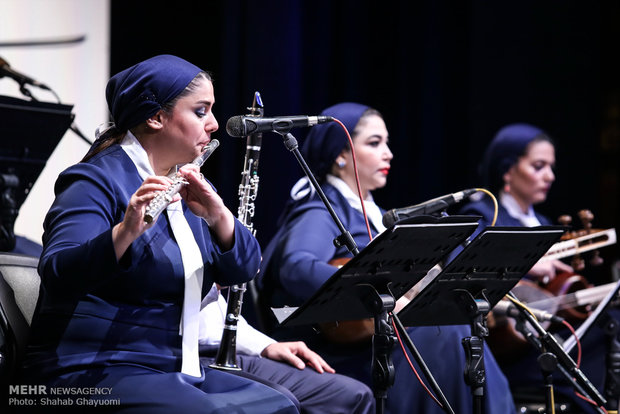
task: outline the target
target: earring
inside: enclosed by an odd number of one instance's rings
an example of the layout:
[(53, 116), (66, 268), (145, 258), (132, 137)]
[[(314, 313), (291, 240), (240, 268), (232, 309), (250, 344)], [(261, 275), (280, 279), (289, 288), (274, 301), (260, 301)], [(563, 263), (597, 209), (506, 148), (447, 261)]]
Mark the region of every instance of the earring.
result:
[(511, 188), (510, 185), (510, 183), (505, 183), (504, 186), (503, 190), (505, 193), (509, 193)]
[(341, 160), (337, 162), (338, 167), (340, 168), (344, 168), (346, 164), (347, 163), (343, 160)]

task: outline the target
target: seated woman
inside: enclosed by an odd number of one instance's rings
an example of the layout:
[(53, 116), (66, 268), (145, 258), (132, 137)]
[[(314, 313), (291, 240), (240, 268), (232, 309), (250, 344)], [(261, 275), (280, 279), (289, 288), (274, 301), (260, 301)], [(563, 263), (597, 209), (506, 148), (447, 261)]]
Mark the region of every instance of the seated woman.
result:
[[(495, 226), (524, 226), (529, 227), (552, 224), (548, 218), (534, 210), (534, 205), (544, 202), (555, 178), (554, 170), (555, 164), (555, 147), (549, 136), (537, 127), (527, 124), (514, 124), (503, 127), (497, 134), (486, 150), (481, 168), (484, 186), (496, 195), (498, 202), (498, 213)], [(459, 214), (476, 215), (482, 216), (478, 232), (491, 224), (494, 214), (494, 206), (490, 197), (484, 197), (480, 200), (466, 204), (461, 210)], [(558, 260), (538, 262), (528, 273), (529, 277), (548, 280), (554, 278), (556, 273), (573, 271), (571, 267)]]
[[(332, 241), (341, 233), (320, 199), (303, 178), (292, 190), (290, 200), (279, 222), (279, 230), (266, 249), (259, 279), (259, 287), (270, 305), (278, 307), (285, 305), (298, 306), (311, 297), (338, 268), (329, 262), (351, 256), (345, 247), (335, 247)], [(351, 150), (345, 133), (336, 122), (313, 126), (303, 144), (302, 153), (345, 228), (350, 232), (360, 250), (369, 243), (369, 238), (357, 189)], [(356, 157), (362, 195), (373, 235), (383, 231), (382, 216), (384, 211), (373, 202), (371, 191), (385, 186), (393, 155), (388, 146), (388, 132), (380, 112), (358, 103), (341, 103), (323, 110), (322, 115), (331, 116), (341, 121), (351, 133)], [(470, 334), (469, 326), (409, 327), (408, 332), (454, 411), (460, 413), (472, 412), (473, 404), (471, 393), (463, 378), (466, 357), (460, 340)], [(369, 341), (353, 344), (333, 344), (310, 327), (288, 328), (275, 328), (274, 336), (280, 339), (300, 338), (320, 354), (340, 373), (354, 377), (372, 386), (371, 372), (372, 350)], [(386, 408), (387, 413), (439, 413), (444, 412), (420, 386), (401, 351), (395, 349), (393, 356), (395, 371), (395, 384), (388, 389)], [(487, 380), (485, 392), (485, 405), (487, 413), (512, 413), (514, 409), (507, 382), (490, 353), (485, 351)]]
[[(519, 123), (508, 125), (500, 129), (488, 146), (484, 155), (480, 170), (484, 187), (493, 192), (498, 201), (497, 226), (521, 226), (530, 227), (552, 224), (549, 219), (535, 210), (535, 206), (545, 201), (555, 179), (555, 146), (549, 135), (539, 128), (529, 124)], [(539, 354), (533, 347), (525, 348), (525, 352), (507, 351), (506, 338), (502, 337), (502, 354), (498, 354), (498, 358), (512, 388), (533, 387), (543, 390), (543, 378), (536, 359)], [(599, 390), (603, 390), (605, 369), (606, 341), (600, 327), (595, 327), (584, 339), (582, 346), (584, 353), (582, 371)], [(559, 260), (541, 260), (531, 268), (525, 278), (535, 282), (545, 284), (552, 280), (560, 273), (573, 272), (572, 267)], [(492, 223), (494, 212), (494, 206), (489, 196), (464, 205), (459, 214), (483, 216), (477, 233)], [(558, 371), (553, 376), (559, 390), (566, 394), (585, 411), (594, 412), (592, 406), (574, 395), (573, 390)], [(561, 334), (565, 339), (570, 333), (566, 328)], [(489, 339), (491, 343), (495, 340), (493, 330)], [(515, 336), (513, 342), (519, 339)]]
[[(55, 186), (56, 198), (44, 221), (43, 250), (40, 260), (41, 292), (32, 324), (31, 337), (20, 382), (65, 392), (40, 395), (36, 406), (21, 407), (26, 412), (88, 412), (159, 413), (267, 412), (294, 413), (298, 411), (290, 399), (263, 384), (200, 366), (198, 337), (200, 304), (214, 282), (225, 285), (247, 282), (257, 273), (261, 253), (256, 239), (233, 215), (196, 165), (191, 164), (211, 141), (218, 124), (211, 110), (215, 101), (211, 77), (195, 65), (172, 55), (160, 55), (139, 63), (111, 77), (105, 93), (115, 126), (99, 137), (83, 161), (61, 172)], [(170, 174), (185, 184), (157, 220), (145, 221), (146, 208), (155, 197), (171, 185)]]

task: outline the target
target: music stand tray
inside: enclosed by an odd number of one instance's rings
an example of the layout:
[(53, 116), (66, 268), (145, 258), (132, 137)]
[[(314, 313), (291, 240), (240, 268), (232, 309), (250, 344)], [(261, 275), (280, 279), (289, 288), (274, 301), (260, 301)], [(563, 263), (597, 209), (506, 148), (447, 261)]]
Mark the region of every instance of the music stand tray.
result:
[(280, 324), (288, 326), (361, 319), (375, 316), (367, 308), (363, 296), (359, 292), (359, 286), (370, 286), (381, 294), (392, 294), (395, 300), (402, 296), (421, 279), (436, 263), (440, 261), (469, 236), (473, 233), (477, 226), (477, 217), (466, 217), (458, 216), (437, 218), (429, 216), (421, 216), (413, 219), (401, 221), (374, 238), (362, 251), (334, 273), (312, 297), (299, 307), (271, 308)]
[[(419, 216), (398, 222), (375, 238), (358, 254), (333, 274), (311, 298), (298, 308), (281, 308), (272, 310), (281, 325), (298, 325), (325, 322), (355, 320), (373, 317), (375, 328), (372, 341), (373, 358), (371, 365), (374, 392), (377, 403), (377, 413), (382, 414), (388, 389), (393, 383), (395, 375), (391, 354), (395, 338), (387, 313), (392, 311), (396, 300), (422, 279), (430, 270), (476, 230), (479, 217), (469, 216), (451, 216), (445, 217)], [(455, 413), (421, 358), (418, 362), (447, 413)], [(412, 350), (416, 355), (418, 350)]]
[(0, 174), (15, 174), (20, 180), (15, 201), (17, 208), (21, 206), (55, 148), (73, 121), (72, 105), (60, 104), (36, 101), (29, 101), (7, 96), (0, 96), (0, 115), (2, 120), (0, 127)]
[(533, 227), (489, 227), (482, 232), (436, 275), (430, 274), (419, 283), (423, 286), (417, 286), (410, 303), (396, 315), (405, 326), (427, 326), (467, 324), (471, 326), (471, 336), (463, 338), (462, 342), (466, 358), (466, 365), (464, 375), (465, 382), (470, 386), (473, 399), (473, 413), (478, 414), (483, 413), (484, 389), (486, 379), (484, 359), (484, 336), (488, 335), (486, 316), (492, 307), (508, 293), (521, 278), (549, 249), (564, 233), (564, 228), (559, 226)]
[(564, 233), (564, 226), (541, 226), (532, 228), (518, 227), (489, 227), (482, 232), (431, 280), (422, 280), (424, 286), (415, 294), (408, 305), (397, 314), (405, 326), (425, 326), (471, 324), (471, 317), (463, 303), (464, 298), (484, 299), (488, 301), (491, 308), (501, 300)]

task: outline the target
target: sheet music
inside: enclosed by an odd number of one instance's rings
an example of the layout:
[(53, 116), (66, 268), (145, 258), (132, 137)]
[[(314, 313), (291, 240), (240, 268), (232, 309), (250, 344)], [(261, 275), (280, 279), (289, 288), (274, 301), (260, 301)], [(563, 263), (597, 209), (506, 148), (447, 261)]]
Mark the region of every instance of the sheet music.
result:
[[(586, 333), (590, 328), (596, 321), (601, 313), (605, 310), (613, 298), (613, 297), (617, 295), (620, 288), (620, 281), (618, 281), (615, 288), (609, 292), (607, 296), (601, 301), (597, 307), (592, 313), (581, 325), (576, 331), (577, 337), (581, 340)], [(573, 349), (576, 344), (576, 340), (574, 335), (572, 335), (565, 340), (562, 346), (565, 352), (568, 353)]]

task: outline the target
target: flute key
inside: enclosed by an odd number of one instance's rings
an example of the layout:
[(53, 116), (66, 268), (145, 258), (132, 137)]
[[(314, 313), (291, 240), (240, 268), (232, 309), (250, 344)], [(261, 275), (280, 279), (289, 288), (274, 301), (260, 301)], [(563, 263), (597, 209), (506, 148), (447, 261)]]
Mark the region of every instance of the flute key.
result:
[[(174, 177), (171, 185), (165, 190), (158, 193), (154, 199), (150, 202), (146, 208), (144, 219), (145, 223), (150, 223), (154, 221), (172, 201), (174, 197), (187, 182), (181, 174), (177, 173)], [(200, 167), (219, 145), (219, 141), (216, 139), (212, 139), (204, 148), (203, 153), (191, 162), (191, 163)]]

